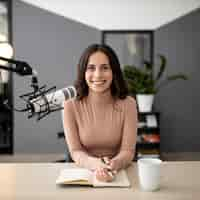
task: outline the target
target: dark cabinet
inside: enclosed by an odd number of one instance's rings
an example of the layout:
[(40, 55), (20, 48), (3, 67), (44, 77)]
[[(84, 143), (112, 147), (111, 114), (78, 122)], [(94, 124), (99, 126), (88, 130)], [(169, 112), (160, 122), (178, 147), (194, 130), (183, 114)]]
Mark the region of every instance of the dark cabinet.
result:
[(146, 157), (154, 157), (159, 158), (160, 156), (160, 121), (159, 123), (160, 113), (158, 112), (150, 112), (146, 113), (138, 113), (138, 131), (137, 138), (136, 151), (136, 155), (135, 157), (136, 159)]
[(12, 114), (10, 110), (7, 110), (1, 103), (0, 110), (1, 110), (0, 115), (0, 154), (14, 153), (13, 152), (13, 141), (12, 118)]
[[(6, 76), (6, 74), (4, 70), (3, 72), (1, 68), (0, 71), (0, 154), (14, 153), (13, 152), (13, 111), (4, 106), (3, 102), (6, 101), (11, 105), (13, 100), (12, 95), (13, 95), (12, 88), (12, 75), (9, 71)], [(12, 28), (11, 21), (11, 8), (12, 8), (11, 4), (12, 0), (0, 0), (0, 43), (3, 44), (7, 43), (12, 44), (12, 34), (11, 26)], [(4, 56), (4, 52), (1, 48), (0, 55), (0, 56)], [(4, 65), (1, 61), (0, 65)], [(9, 65), (6, 66), (9, 67)], [(4, 78), (7, 77), (9, 78)]]

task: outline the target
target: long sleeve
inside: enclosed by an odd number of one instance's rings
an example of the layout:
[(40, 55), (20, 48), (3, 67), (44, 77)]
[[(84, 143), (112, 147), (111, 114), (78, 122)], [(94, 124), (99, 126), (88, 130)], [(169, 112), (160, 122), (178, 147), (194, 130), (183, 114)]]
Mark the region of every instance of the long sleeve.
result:
[(137, 114), (136, 103), (134, 99), (130, 97), (129, 96), (125, 105), (124, 114), (124, 120), (122, 138), (121, 145), (119, 153), (112, 159), (115, 160), (116, 160), (118, 164), (118, 169), (125, 168), (130, 164), (134, 157), (135, 151), (136, 140), (137, 132), (137, 122), (138, 122), (137, 118)]
[(80, 139), (78, 131), (78, 127), (76, 122), (75, 113), (74, 113), (72, 101), (69, 100), (64, 103), (64, 130), (66, 141), (67, 144), (72, 158), (77, 165), (81, 167), (87, 168), (93, 170), (97, 168), (99, 166), (103, 164), (104, 165), (100, 160), (99, 158), (91, 156), (87, 153), (80, 141)]

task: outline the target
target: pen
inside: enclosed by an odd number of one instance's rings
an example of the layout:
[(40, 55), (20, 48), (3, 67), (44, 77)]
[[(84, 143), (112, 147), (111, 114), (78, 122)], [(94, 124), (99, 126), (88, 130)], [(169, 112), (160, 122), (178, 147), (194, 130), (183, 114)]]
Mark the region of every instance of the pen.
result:
[[(114, 171), (109, 168), (106, 168), (108, 172), (109, 175), (113, 178), (116, 173), (115, 169)], [(103, 163), (107, 165), (109, 165), (109, 161), (106, 161), (104, 157), (102, 157), (100, 158)]]
[(103, 163), (108, 165), (110, 163), (105, 160), (105, 157), (102, 157), (100, 158)]

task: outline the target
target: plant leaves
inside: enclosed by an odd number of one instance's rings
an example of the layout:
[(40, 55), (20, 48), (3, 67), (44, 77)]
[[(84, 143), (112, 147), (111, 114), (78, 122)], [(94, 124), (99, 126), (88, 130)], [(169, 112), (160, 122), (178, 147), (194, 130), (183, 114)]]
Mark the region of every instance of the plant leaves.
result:
[(171, 81), (174, 80), (180, 79), (184, 80), (188, 80), (188, 77), (186, 75), (182, 74), (178, 74), (174, 75), (171, 75), (167, 77), (167, 80)]
[(143, 68), (138, 68), (134, 66), (129, 65), (125, 65), (123, 70), (123, 74), (128, 86), (129, 92), (133, 94), (143, 93), (144, 94), (152, 94), (156, 93), (164, 86), (174, 80), (180, 79), (184, 80), (188, 80), (188, 77), (184, 74), (181, 73), (173, 75), (168, 76), (162, 80), (159, 84), (158, 81), (163, 75), (164, 70), (165, 72), (166, 66), (166, 58), (162, 55), (157, 55), (161, 58), (161, 63), (159, 71), (156, 78), (153, 77), (153, 65), (150, 63), (146, 61), (144, 63), (145, 67)]
[(150, 62), (146, 61), (144, 61), (144, 65), (147, 71), (152, 71), (153, 66), (152, 65)]
[(161, 61), (161, 63), (159, 71), (156, 77), (156, 81), (157, 81), (161, 78), (164, 71), (165, 71), (166, 65), (166, 60), (165, 56), (161, 55), (158, 55)]
[(149, 73), (149, 74), (152, 80), (153, 78), (153, 66), (150, 62), (146, 61), (144, 61), (144, 64), (146, 72)]

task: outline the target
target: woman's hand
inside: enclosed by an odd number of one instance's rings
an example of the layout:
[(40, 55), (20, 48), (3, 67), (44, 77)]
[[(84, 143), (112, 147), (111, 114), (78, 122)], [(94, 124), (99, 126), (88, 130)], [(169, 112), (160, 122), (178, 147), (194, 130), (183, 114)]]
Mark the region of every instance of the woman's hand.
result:
[(110, 169), (104, 168), (99, 168), (95, 170), (95, 175), (97, 180), (104, 182), (110, 182), (114, 180), (114, 174), (110, 171), (108, 170)]
[(100, 158), (95, 158), (91, 160), (92, 162), (91, 161), (93, 168), (92, 166), (92, 170), (94, 170), (102, 168), (107, 168), (107, 164), (103, 162), (102, 161)]
[(102, 157), (103, 161), (111, 171), (113, 171), (114, 174), (118, 173), (117, 172), (120, 168), (121, 163), (120, 162), (118, 159), (112, 158), (114, 159), (110, 159), (107, 157), (103, 157), (103, 159)]
[(117, 172), (121, 167), (121, 162), (117, 159), (111, 159), (109, 162), (109, 169), (115, 172)]

